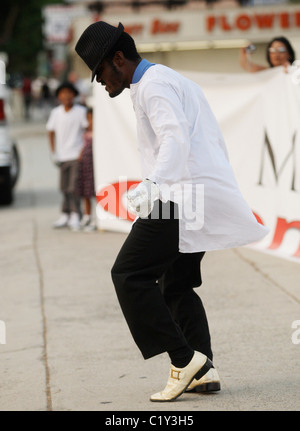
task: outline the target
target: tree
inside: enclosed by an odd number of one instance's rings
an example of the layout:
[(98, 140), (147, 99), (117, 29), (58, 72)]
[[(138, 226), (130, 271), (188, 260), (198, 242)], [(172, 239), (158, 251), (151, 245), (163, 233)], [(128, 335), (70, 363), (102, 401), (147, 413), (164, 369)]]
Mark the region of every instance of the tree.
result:
[(0, 51), (5, 51), (8, 55), (8, 59), (7, 71), (10, 73), (35, 74), (37, 62), (37, 55), (43, 48), (43, 43), (42, 26), (43, 22), (42, 13), (42, 8), (48, 4), (59, 3), (63, 3), (63, 0), (1, 0), (0, 13)]

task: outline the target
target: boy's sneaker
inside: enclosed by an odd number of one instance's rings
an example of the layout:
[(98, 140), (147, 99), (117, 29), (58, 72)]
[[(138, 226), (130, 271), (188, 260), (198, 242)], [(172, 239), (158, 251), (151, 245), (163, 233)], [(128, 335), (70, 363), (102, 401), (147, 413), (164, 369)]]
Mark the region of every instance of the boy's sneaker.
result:
[(84, 214), (81, 220), (81, 223), (80, 224), (82, 228), (84, 228), (90, 224), (91, 222), (91, 216), (86, 214)]
[(80, 222), (80, 218), (78, 213), (72, 212), (69, 219), (68, 224), (69, 228), (74, 231), (79, 231), (81, 227)]
[(83, 230), (85, 232), (95, 232), (97, 229), (97, 227), (95, 223), (90, 223), (84, 227)]
[(62, 213), (58, 220), (56, 220), (53, 224), (53, 228), (60, 228), (68, 226), (69, 216), (70, 215), (66, 213)]

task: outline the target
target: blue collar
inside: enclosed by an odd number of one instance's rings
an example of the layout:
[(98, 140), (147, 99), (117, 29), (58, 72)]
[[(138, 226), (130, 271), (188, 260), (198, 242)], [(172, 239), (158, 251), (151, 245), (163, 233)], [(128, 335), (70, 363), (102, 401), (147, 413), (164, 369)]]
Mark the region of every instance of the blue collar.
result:
[(134, 74), (133, 73), (132, 84), (133, 84), (137, 83), (142, 77), (148, 68), (154, 65), (154, 63), (151, 63), (145, 59), (142, 59), (141, 61), (136, 68)]

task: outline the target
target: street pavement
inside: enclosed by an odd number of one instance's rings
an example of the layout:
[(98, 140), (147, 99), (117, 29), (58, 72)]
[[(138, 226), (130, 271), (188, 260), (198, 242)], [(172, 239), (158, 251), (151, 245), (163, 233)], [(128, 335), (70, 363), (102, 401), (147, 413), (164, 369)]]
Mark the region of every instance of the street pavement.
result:
[(222, 391), (210, 395), (185, 393), (174, 403), (151, 403), (148, 396), (164, 388), (168, 377), (169, 361), (166, 353), (145, 361), (133, 341), (118, 304), (110, 276), (110, 268), (127, 234), (105, 231), (89, 233), (52, 229), (51, 225), (59, 213), (58, 171), (50, 159), (44, 121), (13, 125), (12, 134), (16, 137), (21, 157), (22, 169), (12, 206), (0, 208), (0, 320), (6, 329), (5, 344), (0, 344), (0, 411), (100, 411), (105, 412), (156, 411), (184, 412), (221, 411), (300, 411), (300, 336), (293, 327), (293, 322), (300, 321), (300, 264), (244, 247), (230, 250), (207, 253), (202, 263), (203, 285), (197, 290), (205, 305), (210, 325), (215, 365), (221, 377)]

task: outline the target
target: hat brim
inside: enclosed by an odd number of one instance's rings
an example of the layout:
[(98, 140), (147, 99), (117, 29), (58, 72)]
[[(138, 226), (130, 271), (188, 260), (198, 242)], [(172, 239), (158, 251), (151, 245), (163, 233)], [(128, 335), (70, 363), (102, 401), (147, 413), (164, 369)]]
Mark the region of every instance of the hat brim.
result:
[(98, 67), (105, 57), (113, 47), (116, 43), (121, 35), (124, 31), (124, 27), (121, 22), (119, 24), (114, 35), (109, 41), (109, 42), (105, 48), (104, 47), (103, 53), (96, 65), (92, 71), (91, 83), (94, 79), (96, 75)]

